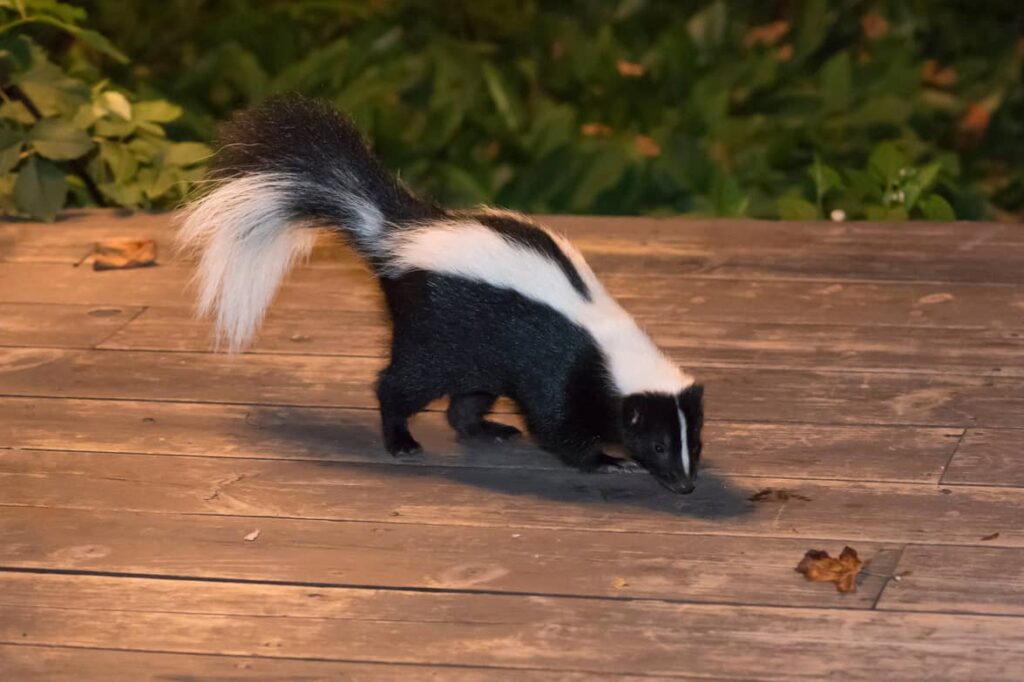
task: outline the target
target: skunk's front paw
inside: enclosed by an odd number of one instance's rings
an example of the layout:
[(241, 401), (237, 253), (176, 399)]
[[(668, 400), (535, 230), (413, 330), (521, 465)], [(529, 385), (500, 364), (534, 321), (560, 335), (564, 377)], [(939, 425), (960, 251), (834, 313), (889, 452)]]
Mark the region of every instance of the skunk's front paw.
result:
[(387, 434), (385, 438), (385, 446), (388, 452), (394, 457), (413, 455), (422, 452), (422, 446), (414, 439), (410, 433), (406, 430)]
[(465, 437), (499, 443), (511, 440), (521, 435), (521, 431), (517, 428), (512, 426), (486, 420), (483, 420), (469, 428), (464, 434)]

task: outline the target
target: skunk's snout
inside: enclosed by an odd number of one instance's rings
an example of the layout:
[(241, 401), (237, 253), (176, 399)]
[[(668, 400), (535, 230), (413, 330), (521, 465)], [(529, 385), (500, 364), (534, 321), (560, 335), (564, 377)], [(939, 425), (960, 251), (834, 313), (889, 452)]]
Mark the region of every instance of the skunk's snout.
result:
[(693, 480), (686, 478), (668, 478), (656, 477), (656, 480), (665, 488), (673, 493), (685, 495), (690, 494), (694, 491), (695, 485)]

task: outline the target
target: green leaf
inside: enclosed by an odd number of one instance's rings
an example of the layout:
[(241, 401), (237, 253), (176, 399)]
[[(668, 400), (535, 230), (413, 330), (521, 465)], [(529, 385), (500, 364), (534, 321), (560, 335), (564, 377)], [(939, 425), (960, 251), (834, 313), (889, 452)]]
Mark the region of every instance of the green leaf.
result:
[(852, 77), (850, 57), (848, 52), (844, 51), (838, 54), (825, 63), (821, 70), (821, 77), (822, 99), (827, 111), (839, 111), (844, 110), (849, 106), (852, 90)]
[(148, 121), (158, 123), (167, 123), (178, 119), (182, 113), (181, 107), (163, 100), (151, 100), (151, 101), (136, 102), (132, 108), (132, 113), (135, 120), (140, 121)]
[(488, 62), (483, 64), (483, 75), (491, 98), (509, 130), (516, 130), (519, 125), (519, 121), (503, 77), (493, 64)]
[(9, 101), (0, 105), (0, 118), (25, 125), (33, 125), (36, 119), (20, 101)]
[(31, 43), (27, 37), (20, 35), (7, 33), (0, 35), (0, 58), (6, 59), (10, 59), (16, 71), (26, 71), (31, 68), (33, 61), (33, 55), (31, 47)]
[(61, 119), (43, 119), (38, 122), (29, 133), (29, 139), (32, 145), (40, 155), (55, 160), (63, 160), (74, 159), (82, 156), (92, 149), (93, 142), (87, 133), (77, 128), (69, 122)]
[(907, 163), (906, 159), (902, 152), (891, 142), (883, 142), (876, 146), (869, 158), (869, 168), (873, 175), (880, 181), (888, 184), (897, 181), (900, 171), (906, 167)]
[(588, 212), (598, 196), (618, 183), (625, 172), (628, 161), (626, 155), (616, 148), (610, 147), (591, 158), (587, 164), (584, 171), (578, 180), (569, 200), (569, 206), (571, 210), (579, 212)]
[(810, 174), (811, 178), (814, 183), (816, 193), (819, 203), (830, 189), (842, 187), (842, 180), (838, 173), (830, 167), (821, 163), (819, 156), (815, 155), (814, 162), (810, 170)]
[(799, 24), (799, 28), (796, 39), (796, 58), (803, 59), (820, 46), (824, 40), (828, 31), (827, 12), (827, 5), (826, 0), (804, 0), (802, 4), (803, 11)]
[(937, 194), (930, 194), (920, 201), (918, 205), (927, 220), (946, 221), (951, 221), (956, 220), (955, 212), (951, 205), (941, 196)]
[(857, 169), (850, 168), (843, 171), (843, 172), (849, 182), (849, 187), (855, 191), (858, 195), (874, 200), (880, 200), (883, 192), (883, 187), (880, 181), (875, 179), (871, 173)]
[[(166, 167), (159, 170), (153, 178), (147, 183), (143, 183), (143, 190), (146, 196), (151, 199), (159, 198), (174, 188), (179, 179), (178, 169), (173, 167)], [(140, 182), (144, 176), (140, 172)]]
[(716, 0), (709, 5), (692, 16), (687, 23), (687, 30), (692, 40), (700, 49), (705, 51), (715, 49), (723, 43), (728, 23), (728, 12), (725, 3), (720, 0)]
[(121, 52), (106, 38), (98, 33), (46, 15), (34, 15), (33, 21), (49, 24), (72, 35), (93, 49), (112, 58), (117, 62), (126, 63), (130, 60)]
[(940, 162), (934, 162), (936, 163), (929, 164), (920, 169), (917, 176), (917, 181), (923, 190), (927, 189), (933, 185), (942, 167)]
[(207, 159), (212, 155), (212, 150), (204, 144), (192, 142), (185, 142), (171, 144), (164, 156), (163, 160), (164, 164), (172, 166), (186, 166), (198, 163)]
[(131, 104), (123, 94), (115, 91), (107, 91), (101, 94), (101, 101), (106, 110), (114, 114), (124, 120), (132, 120), (132, 108)]
[(129, 136), (135, 132), (137, 126), (135, 122), (115, 119), (102, 119), (95, 122), (94, 132), (102, 137), (115, 138), (121, 138)]
[(750, 198), (743, 193), (734, 177), (717, 169), (712, 179), (710, 191), (710, 197), (715, 214), (719, 216), (731, 216), (736, 217), (744, 215)]
[(30, 216), (52, 222), (63, 205), (68, 189), (64, 173), (54, 163), (31, 155), (26, 161), (19, 172), (14, 188), (14, 198), (19, 209)]
[(22, 4), (28, 13), (33, 14), (47, 14), (62, 21), (70, 23), (79, 23), (85, 20), (87, 15), (85, 10), (56, 0), (22, 0)]
[(20, 156), (23, 146), (23, 137), (19, 131), (5, 127), (0, 127), (0, 174), (4, 174), (9, 172), (20, 162)]
[(878, 205), (870, 205), (865, 207), (867, 220), (878, 221), (901, 221), (910, 219), (906, 210), (903, 206), (889, 207)]
[(30, 70), (18, 76), (17, 83), (28, 98), (44, 116), (73, 115), (81, 105), (90, 101), (91, 94), (89, 88), (83, 81), (70, 77), (53, 64), (43, 61)]
[(776, 203), (777, 210), (780, 218), (784, 220), (814, 220), (820, 218), (819, 214), (818, 207), (803, 198), (792, 196), (783, 196), (778, 199)]
[(139, 165), (138, 161), (127, 145), (119, 142), (105, 140), (100, 143), (100, 158), (105, 162), (111, 173), (115, 182), (123, 183), (134, 177), (137, 172)]

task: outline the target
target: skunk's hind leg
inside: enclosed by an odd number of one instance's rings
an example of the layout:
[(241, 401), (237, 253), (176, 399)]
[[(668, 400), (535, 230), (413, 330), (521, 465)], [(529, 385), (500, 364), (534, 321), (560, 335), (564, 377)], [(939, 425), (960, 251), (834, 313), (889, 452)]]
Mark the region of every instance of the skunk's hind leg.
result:
[(487, 420), (483, 418), (490, 410), (497, 398), (494, 394), (483, 392), (452, 394), (447, 412), (448, 422), (460, 437), (471, 438), (500, 442), (509, 440), (519, 435), (520, 431), (515, 427)]
[(438, 397), (416, 387), (393, 364), (381, 372), (377, 386), (377, 393), (379, 402), (384, 442), (388, 452), (394, 456), (414, 454), (422, 450), (420, 444), (413, 438), (408, 428), (408, 419), (423, 409), (431, 400)]

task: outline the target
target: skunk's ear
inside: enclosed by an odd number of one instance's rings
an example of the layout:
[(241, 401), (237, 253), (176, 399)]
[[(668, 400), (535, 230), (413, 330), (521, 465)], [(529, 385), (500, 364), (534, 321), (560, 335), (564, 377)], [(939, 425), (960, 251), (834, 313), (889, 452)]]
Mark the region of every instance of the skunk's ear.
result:
[(629, 396), (623, 401), (622, 408), (622, 418), (624, 426), (631, 428), (636, 428), (642, 423), (642, 411), (640, 410), (639, 399), (635, 396)]

